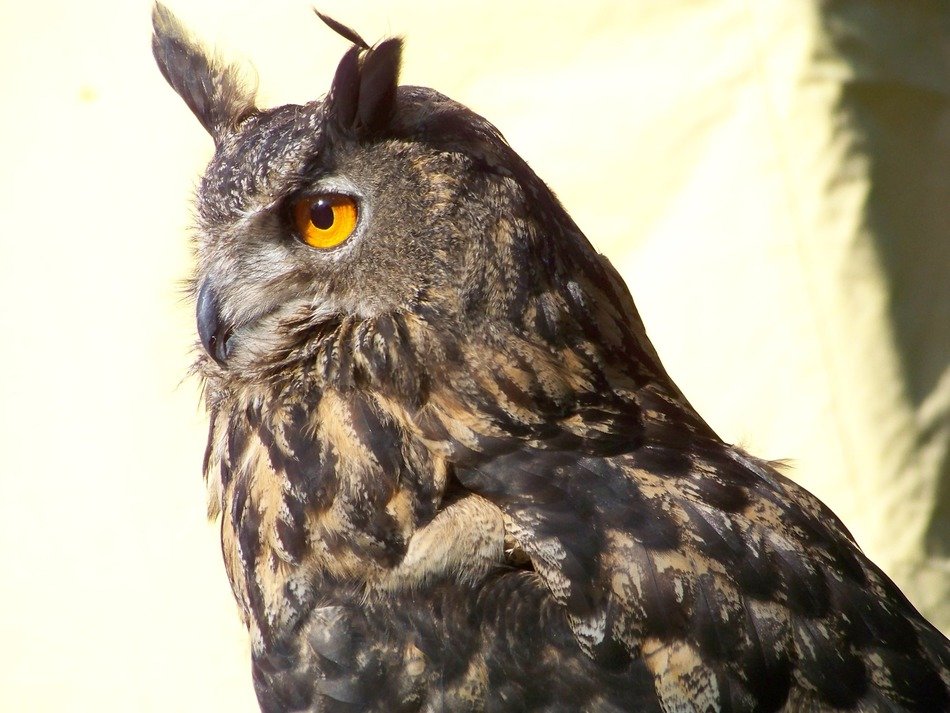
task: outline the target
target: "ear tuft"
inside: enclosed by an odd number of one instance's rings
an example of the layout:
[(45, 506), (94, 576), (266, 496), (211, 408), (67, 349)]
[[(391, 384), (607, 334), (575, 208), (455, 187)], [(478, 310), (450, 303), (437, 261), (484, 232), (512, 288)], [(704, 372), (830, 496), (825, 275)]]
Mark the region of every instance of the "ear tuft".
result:
[(353, 46), (345, 53), (336, 70), (329, 94), (326, 99), (325, 114), (327, 125), (337, 131), (347, 133), (354, 125), (358, 109), (360, 81), (360, 59), (361, 49), (357, 46)]
[(352, 29), (336, 20), (322, 13), (314, 8), (315, 14), (332, 30), (363, 50), (367, 50), (371, 48), (362, 37)]
[(389, 122), (393, 115), (401, 61), (402, 42), (398, 39), (389, 39), (381, 43), (367, 53), (362, 66), (357, 120), (362, 129), (371, 132), (376, 132), (384, 128)]
[(376, 46), (364, 50), (358, 43), (349, 49), (339, 63), (325, 105), (325, 115), (328, 128), (335, 134), (360, 139), (367, 138), (384, 130), (394, 115), (401, 59), (402, 43), (401, 39), (388, 39)]
[(217, 144), (243, 119), (255, 112), (254, 91), (246, 86), (237, 67), (225, 64), (207, 53), (190, 35), (173, 13), (160, 3), (153, 6), (152, 21), (154, 32), (152, 43), (153, 54), (163, 76), (185, 102)]

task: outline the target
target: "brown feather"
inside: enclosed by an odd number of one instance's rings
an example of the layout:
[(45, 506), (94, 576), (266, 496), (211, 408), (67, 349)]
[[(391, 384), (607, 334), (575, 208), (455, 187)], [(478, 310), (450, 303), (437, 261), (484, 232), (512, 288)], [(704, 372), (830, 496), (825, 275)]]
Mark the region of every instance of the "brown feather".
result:
[[(620, 275), (592, 247), (549, 190), (486, 120), (431, 90), (397, 86), (401, 43), (392, 39), (370, 49), (353, 30), (322, 18), (355, 45), (344, 55), (326, 100), (258, 112), (253, 120), (235, 124), (233, 96), (202, 90), (200, 107), (168, 51), (185, 35), (165, 10), (157, 10), (156, 47), (161, 69), (206, 124), (229, 126), (199, 187), (196, 285), (204, 295), (201, 321), (228, 336), (227, 349), (198, 359), (211, 421), (204, 465), (213, 515), (219, 514), (227, 575), (252, 638), (255, 687), (264, 710), (588, 710), (607, 711), (950, 710), (950, 644), (861, 552), (843, 525), (822, 503), (767, 464), (720, 440), (665, 372)], [(362, 216), (351, 236), (336, 249), (320, 252), (296, 240), (289, 207), (327, 191), (350, 193)], [(198, 69), (230, 78), (199, 58)], [(189, 43), (187, 57), (205, 56)]]

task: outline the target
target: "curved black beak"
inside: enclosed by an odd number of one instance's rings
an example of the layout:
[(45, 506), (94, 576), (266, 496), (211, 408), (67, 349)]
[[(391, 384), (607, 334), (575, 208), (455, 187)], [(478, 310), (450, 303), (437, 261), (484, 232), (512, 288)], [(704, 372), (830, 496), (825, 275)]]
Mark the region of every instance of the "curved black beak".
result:
[(200, 340), (207, 353), (219, 364), (223, 366), (226, 362), (229, 351), (228, 344), (232, 331), (229, 325), (221, 322), (217, 297), (213, 289), (205, 279), (198, 292), (196, 310), (197, 327)]

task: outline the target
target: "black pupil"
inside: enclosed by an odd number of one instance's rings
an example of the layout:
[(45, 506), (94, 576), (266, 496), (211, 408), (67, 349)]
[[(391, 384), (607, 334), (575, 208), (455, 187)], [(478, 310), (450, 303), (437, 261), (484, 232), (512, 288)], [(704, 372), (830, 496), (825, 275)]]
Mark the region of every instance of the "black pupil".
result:
[(329, 229), (334, 224), (334, 218), (333, 205), (331, 201), (325, 198), (319, 198), (312, 203), (310, 211), (310, 219), (312, 224), (317, 228), (323, 230)]

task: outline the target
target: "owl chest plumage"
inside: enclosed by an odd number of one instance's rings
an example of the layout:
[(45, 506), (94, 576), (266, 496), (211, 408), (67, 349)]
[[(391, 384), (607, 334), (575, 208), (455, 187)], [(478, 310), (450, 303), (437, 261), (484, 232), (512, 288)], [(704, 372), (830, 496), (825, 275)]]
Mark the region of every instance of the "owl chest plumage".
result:
[(594, 709), (651, 710), (656, 704), (646, 666), (625, 656), (619, 670), (604, 669), (577, 644), (569, 617), (540, 576), (510, 551), (513, 545), (501, 508), (459, 486), (447, 457), (476, 446), (479, 436), (459, 423), (448, 427), (425, 407), (411, 412), (404, 401), (371, 389), (365, 372), (354, 384), (336, 374), (328, 387), (325, 374), (274, 389), (247, 388), (226, 393), (208, 389), (212, 418), (206, 468), (214, 509), (220, 509), (222, 547), (229, 578), (251, 634), (257, 691), (264, 710), (328, 710), (352, 704), (361, 710), (421, 710), (429, 706), (451, 710), (482, 710), (491, 699), (516, 707), (560, 700), (589, 701)]

